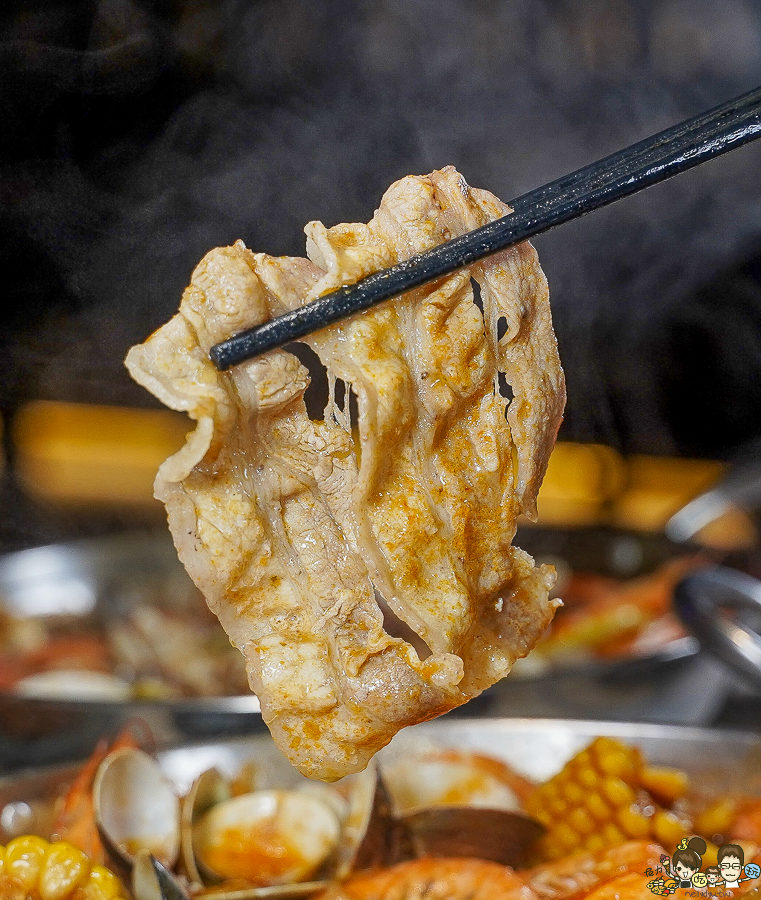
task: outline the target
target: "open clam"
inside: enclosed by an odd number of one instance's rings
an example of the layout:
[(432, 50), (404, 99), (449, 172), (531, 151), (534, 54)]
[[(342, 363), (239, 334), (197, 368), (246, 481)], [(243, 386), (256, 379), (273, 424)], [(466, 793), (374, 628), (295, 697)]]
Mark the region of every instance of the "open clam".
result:
[(180, 840), (180, 816), (179, 799), (172, 784), (152, 757), (143, 751), (128, 747), (113, 752), (106, 757), (99, 767), (93, 785), (93, 800), (96, 825), (110, 864), (122, 877), (129, 877), (138, 851), (145, 849), (170, 869), (177, 862)]
[(397, 859), (414, 858), (422, 855), (472, 857), (490, 860), (515, 867), (525, 863), (532, 846), (544, 831), (544, 827), (521, 811), (522, 801), (531, 789), (531, 783), (497, 760), (470, 752), (448, 750), (428, 753), (414, 759), (407, 758), (386, 770), (385, 775), (395, 813), (398, 847)]
[(126, 879), (131, 875), (135, 900), (157, 900), (158, 881), (169, 879), (172, 897), (212, 897), (216, 900), (292, 900), (309, 895), (356, 872), (424, 855), (481, 857), (516, 866), (524, 861), (529, 848), (544, 829), (515, 808), (526, 785), (515, 773), (495, 771), (472, 754), (449, 752), (388, 770), (397, 805), (375, 765), (333, 787), (304, 781), (289, 789), (258, 789), (259, 781), (229, 779), (214, 768), (199, 775), (182, 801), (152, 756), (132, 747), (110, 753), (97, 770), (93, 794), (97, 826), (111, 865)]
[(426, 807), (446, 805), (465, 807), (484, 807), (511, 810), (519, 809), (523, 800), (532, 789), (532, 784), (500, 761), (473, 752), (454, 750), (438, 750), (403, 759), (384, 769), (384, 775), (395, 809), (400, 812)]
[(283, 790), (267, 790), (246, 794), (215, 804), (193, 825), (193, 847), (198, 868), (202, 875), (209, 873), (217, 880), (242, 879), (255, 886), (299, 883), (313, 876), (336, 848), (340, 839), (341, 825), (333, 809), (320, 799), (303, 792)]

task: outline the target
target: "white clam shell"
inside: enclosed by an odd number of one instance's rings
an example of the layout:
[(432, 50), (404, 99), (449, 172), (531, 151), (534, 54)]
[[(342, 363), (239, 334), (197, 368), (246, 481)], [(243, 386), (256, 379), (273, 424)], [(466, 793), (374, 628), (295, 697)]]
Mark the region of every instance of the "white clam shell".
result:
[(172, 784), (152, 757), (143, 751), (132, 748), (123, 748), (108, 755), (100, 765), (94, 781), (93, 796), (96, 823), (108, 857), (122, 873), (130, 871), (136, 852), (146, 849), (167, 867), (172, 867), (178, 859), (180, 839), (180, 803)]
[(413, 765), (408, 761), (399, 763), (384, 770), (384, 777), (396, 811), (400, 812), (440, 805), (485, 807), (507, 810), (520, 810), (520, 802), (515, 792), (499, 777), (469, 760), (466, 755), (460, 759), (432, 758), (415, 760)]
[(310, 781), (305, 781), (298, 784), (295, 789), (300, 793), (315, 797), (323, 802), (331, 808), (337, 817), (340, 823), (344, 823), (349, 813), (350, 807), (349, 801), (344, 797), (332, 786), (322, 782)]
[(122, 679), (112, 674), (80, 669), (57, 669), (37, 673), (20, 680), (14, 687), (14, 692), (31, 697), (83, 700), (124, 701), (130, 699), (132, 691), (130, 684)]
[(212, 806), (193, 826), (193, 844), (199, 869), (224, 878), (244, 877), (260, 885), (287, 884), (302, 881), (315, 873), (335, 849), (340, 838), (340, 822), (334, 811), (322, 800), (305, 792), (282, 790), (268, 790), (245, 794)]

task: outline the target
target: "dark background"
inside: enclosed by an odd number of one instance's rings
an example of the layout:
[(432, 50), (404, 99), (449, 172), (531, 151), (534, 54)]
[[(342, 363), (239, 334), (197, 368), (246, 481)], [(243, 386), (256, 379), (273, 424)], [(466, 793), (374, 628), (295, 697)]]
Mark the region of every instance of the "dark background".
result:
[[(303, 254), (305, 222), (366, 221), (391, 181), (453, 163), (470, 182), (507, 200), (761, 83), (761, 5), (755, 0), (161, 0), (0, 2), (0, 408), (7, 422), (19, 405), (34, 397), (150, 407), (157, 402), (129, 379), (122, 362), (127, 349), (172, 316), (195, 263), (211, 248), (241, 238), (252, 248), (275, 254)], [(549, 282), (569, 398), (561, 439), (605, 442), (624, 452), (729, 459), (761, 434), (761, 141), (536, 240)], [(7, 472), (0, 486), (0, 551), (124, 527), (125, 517), (64, 519), (19, 488)], [(646, 715), (695, 722), (723, 698), (725, 676), (688, 669), (680, 693), (657, 670), (652, 683), (669, 695)], [(572, 682), (565, 692), (547, 693), (567, 716), (569, 699), (597, 702), (600, 694)], [(759, 721), (741, 697), (735, 718), (743, 725)], [(530, 693), (505, 711), (541, 710)], [(31, 760), (24, 744), (19, 761)]]
[[(214, 2), (194, 0), (15, 3), (4, 0), (0, 49), (0, 261), (4, 299), (0, 320), (0, 403), (7, 411), (30, 397), (150, 406), (153, 399), (130, 381), (121, 363), (127, 350), (173, 314), (193, 266), (209, 248), (243, 238), (250, 247), (274, 254), (303, 254), (303, 223), (368, 220), (389, 182), (453, 163), (473, 185), (490, 189), (505, 200), (761, 83), (761, 7), (750, 0), (505, 0), (277, 0)], [(561, 438), (609, 443), (624, 451), (727, 458), (761, 431), (761, 143), (741, 150), (535, 241), (550, 283), (569, 400)]]

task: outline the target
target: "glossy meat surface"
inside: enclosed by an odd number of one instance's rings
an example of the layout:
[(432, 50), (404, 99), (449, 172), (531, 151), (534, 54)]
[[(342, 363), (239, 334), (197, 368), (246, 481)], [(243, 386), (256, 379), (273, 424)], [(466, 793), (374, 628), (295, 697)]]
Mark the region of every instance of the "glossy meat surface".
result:
[[(279, 350), (220, 374), (208, 359), (209, 347), (229, 336), (509, 212), (492, 194), (470, 188), (452, 167), (422, 177), (410, 176), (390, 186), (370, 224), (307, 225), (307, 259), (255, 255), (241, 243), (211, 251), (196, 268), (177, 315), (127, 356), (132, 376), (170, 407), (187, 412), (198, 424), (182, 449), (161, 465), (155, 493), (165, 504), (179, 556), (246, 661), (249, 678), (274, 739), (291, 761), (309, 776), (332, 779), (360, 769), (399, 729), (461, 705), (507, 674), (515, 660), (529, 652), (551, 619), (556, 603), (547, 599), (555, 574), (512, 545), (518, 514), (534, 515), (536, 496), (562, 415), (566, 392), (550, 318), (547, 284), (532, 246), (524, 244), (314, 335), (308, 341), (327, 368), (332, 390), (323, 421), (310, 420), (303, 400), (310, 375), (294, 355)], [(431, 649), (428, 656), (385, 631), (376, 593)], [(344, 382), (346, 403), (336, 403), (335, 381)], [(509, 403), (499, 390), (504, 378), (515, 396)], [(474, 300), (473, 280), (478, 284), (484, 315)], [(352, 421), (351, 392), (356, 396), (356, 421)]]

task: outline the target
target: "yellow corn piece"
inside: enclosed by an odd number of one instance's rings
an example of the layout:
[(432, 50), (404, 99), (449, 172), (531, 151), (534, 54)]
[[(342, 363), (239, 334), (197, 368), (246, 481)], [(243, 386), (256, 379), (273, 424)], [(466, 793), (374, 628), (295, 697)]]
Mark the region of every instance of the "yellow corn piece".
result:
[[(719, 798), (711, 803), (696, 816), (694, 825), (696, 832), (709, 838), (716, 836), (727, 839), (737, 813), (737, 804), (732, 798)], [(720, 843), (725, 842), (721, 839)]]
[(584, 837), (593, 833), (597, 829), (597, 824), (584, 806), (578, 806), (567, 817), (569, 823), (577, 835)]
[(674, 848), (689, 829), (690, 824), (670, 810), (670, 805), (687, 791), (687, 777), (677, 770), (647, 766), (638, 750), (611, 738), (598, 738), (568, 762), (558, 775), (536, 788), (526, 801), (526, 811), (548, 828), (538, 847), (540, 856), (549, 860), (579, 849), (595, 850), (615, 846), (631, 839), (655, 840)]
[(51, 844), (44, 858), (39, 876), (39, 883), (38, 888), (41, 900), (66, 900), (90, 875), (91, 865), (87, 856), (80, 850), (72, 845), (65, 842)]
[(653, 820), (653, 836), (665, 847), (676, 847), (690, 829), (689, 823), (679, 817), (672, 812), (660, 809), (654, 813)]
[(4, 874), (17, 882), (29, 892), (36, 890), (39, 880), (39, 874), (47, 851), (50, 845), (44, 839), (34, 836), (23, 836), (14, 839), (7, 845), (3, 868)]
[(612, 822), (605, 825), (602, 831), (602, 835), (606, 847), (617, 846), (625, 842), (626, 840), (626, 835)]
[(666, 806), (672, 806), (676, 801), (684, 796), (688, 787), (688, 778), (685, 772), (671, 768), (648, 766), (641, 771), (640, 781), (643, 788), (650, 792), (659, 803)]
[(609, 803), (616, 809), (627, 808), (635, 802), (636, 798), (636, 793), (633, 787), (620, 778), (608, 776), (600, 778), (598, 789)]
[(120, 882), (115, 875), (103, 866), (93, 864), (86, 854), (71, 844), (64, 842), (51, 843), (37, 836), (27, 835), (13, 839), (4, 847), (0, 846), (0, 899), (13, 900), (34, 897), (40, 900), (122, 900), (123, 894)]
[(93, 865), (88, 880), (80, 889), (77, 900), (114, 900), (119, 900), (121, 892), (121, 886), (117, 877), (108, 869), (99, 865)]
[(612, 808), (603, 796), (598, 793), (590, 793), (584, 800), (586, 806), (592, 816), (599, 822), (605, 823), (612, 820), (614, 814)]
[(584, 842), (584, 849), (592, 853), (597, 853), (605, 849), (606, 845), (605, 839), (600, 834), (590, 834)]
[(616, 817), (619, 825), (627, 837), (634, 839), (644, 839), (650, 836), (650, 820), (634, 806), (629, 806), (619, 809)]
[(628, 780), (634, 776), (640, 765), (639, 755), (631, 748), (627, 747), (612, 739), (600, 738), (594, 743), (596, 760), (600, 771), (608, 775)]

